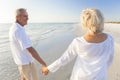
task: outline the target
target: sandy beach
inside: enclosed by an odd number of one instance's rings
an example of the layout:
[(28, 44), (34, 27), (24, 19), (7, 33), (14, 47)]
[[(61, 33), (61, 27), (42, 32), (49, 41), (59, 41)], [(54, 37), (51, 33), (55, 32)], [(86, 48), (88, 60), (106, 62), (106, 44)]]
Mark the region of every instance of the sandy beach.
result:
[[(45, 40), (38, 43), (41, 43), (36, 47), (39, 52), (44, 53), (41, 55), (48, 65), (55, 61), (57, 59), (62, 55), (69, 45), (74, 38), (78, 36), (82, 36), (84, 33), (81, 29), (77, 29), (81, 32), (79, 33), (80, 32), (75, 32), (75, 34), (68, 33), (60, 34), (50, 39), (49, 38), (49, 43), (47, 43), (47, 39), (45, 42)], [(40, 72), (41, 79), (44, 80), (69, 80), (71, 73), (74, 63), (75, 60), (73, 60), (73, 61), (69, 63), (65, 66), (60, 69), (56, 72), (54, 73), (50, 73), (46, 76), (43, 76)], [(120, 56), (119, 52), (120, 54), (120, 48), (119, 43), (118, 45), (115, 41), (115, 51), (114, 58), (113, 62), (108, 71), (108, 80), (120, 80), (120, 68), (119, 70), (120, 66), (119, 57)], [(38, 63), (37, 66), (39, 66)]]
[(120, 61), (119, 63), (120, 59), (120, 45), (116, 44), (115, 45), (115, 51), (113, 63), (110, 67), (108, 73), (108, 80), (120, 80)]
[[(42, 53), (41, 55), (42, 57), (48, 65), (49, 65), (61, 56), (67, 48), (71, 42), (74, 38), (75, 36), (73, 34), (69, 33), (65, 33), (63, 34), (59, 34), (56, 36), (50, 39), (49, 38), (49, 43), (47, 43), (48, 40), (41, 41), (40, 43), (36, 48), (38, 51)], [(41, 79), (44, 80), (69, 80), (71, 73), (74, 62), (74, 59), (73, 61), (69, 63), (65, 66), (60, 69), (54, 73), (50, 73), (46, 76), (44, 76), (40, 73), (40, 74)], [(38, 68), (39, 69), (41, 68), (39, 66), (41, 66), (37, 63), (36, 66), (37, 64)], [(42, 72), (40, 70), (39, 70), (39, 72)]]

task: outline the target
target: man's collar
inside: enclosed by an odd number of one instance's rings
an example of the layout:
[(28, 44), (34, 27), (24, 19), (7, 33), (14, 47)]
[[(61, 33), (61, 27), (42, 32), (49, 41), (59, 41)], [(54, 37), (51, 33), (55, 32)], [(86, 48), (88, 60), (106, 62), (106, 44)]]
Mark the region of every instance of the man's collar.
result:
[(22, 26), (18, 23), (16, 21), (15, 25), (16, 23), (17, 27), (24, 29), (24, 26)]

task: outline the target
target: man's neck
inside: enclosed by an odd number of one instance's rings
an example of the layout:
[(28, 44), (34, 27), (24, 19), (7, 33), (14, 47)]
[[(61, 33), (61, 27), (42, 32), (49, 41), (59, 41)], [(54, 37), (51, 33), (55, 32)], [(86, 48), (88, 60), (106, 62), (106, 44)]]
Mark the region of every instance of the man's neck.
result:
[(24, 26), (24, 25), (17, 21), (15, 22), (19, 24), (22, 26), (23, 28)]

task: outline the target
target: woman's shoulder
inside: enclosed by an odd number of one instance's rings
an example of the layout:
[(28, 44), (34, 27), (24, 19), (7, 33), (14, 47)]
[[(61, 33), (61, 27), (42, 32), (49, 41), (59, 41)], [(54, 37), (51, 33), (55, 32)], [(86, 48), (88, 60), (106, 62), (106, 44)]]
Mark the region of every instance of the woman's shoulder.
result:
[(106, 39), (105, 39), (101, 42), (97, 44), (107, 43), (112, 41), (113, 43), (114, 40), (112, 35), (108, 33), (103, 33), (104, 36), (106, 36)]
[(109, 38), (112, 40), (114, 40), (114, 39), (112, 35), (108, 33), (105, 33), (108, 37)]
[(75, 38), (74, 37), (73, 41), (77, 41), (81, 40), (83, 36), (79, 36)]
[(77, 43), (75, 44), (82, 43), (84, 42), (83, 36), (79, 36), (79, 37), (74, 38), (72, 42)]
[(111, 34), (107, 33), (104, 33), (104, 34), (106, 37), (106, 39), (101, 42), (97, 43), (91, 43), (85, 40), (84, 36), (80, 36), (73, 39), (73, 42), (76, 43), (89, 44), (99, 44), (104, 43), (110, 40), (111, 41), (112, 40), (113, 41), (114, 40)]

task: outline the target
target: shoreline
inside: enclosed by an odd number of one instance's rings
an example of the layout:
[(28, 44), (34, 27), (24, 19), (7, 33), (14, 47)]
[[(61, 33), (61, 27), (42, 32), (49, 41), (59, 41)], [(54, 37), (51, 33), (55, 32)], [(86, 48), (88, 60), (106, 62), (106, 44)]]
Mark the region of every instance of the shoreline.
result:
[[(61, 56), (67, 48), (70, 43), (71, 43), (72, 39), (74, 39), (74, 36), (70, 36), (72, 35), (68, 33), (69, 34), (61, 35), (62, 40), (61, 38), (59, 43), (58, 43), (54, 41), (50, 44), (55, 44), (47, 51), (43, 51), (43, 55), (41, 55), (47, 64), (49, 65)], [(44, 76), (40, 73), (40, 76), (42, 80), (69, 80), (74, 64), (75, 59), (74, 61), (73, 59), (73, 61), (69, 63), (63, 67), (59, 69), (59, 70), (54, 73), (50, 73), (46, 76)], [(120, 52), (119, 48), (120, 48), (119, 44), (115, 43), (115, 51), (114, 58), (113, 62), (108, 71), (108, 80), (119, 80), (120, 78), (120, 71), (119, 66), (120, 68), (119, 58), (120, 54), (118, 53)], [(56, 38), (57, 40), (58, 36), (53, 38), (53, 39), (57, 41)], [(52, 40), (51, 38), (50, 42)], [(40, 70), (38, 71), (40, 72)]]

